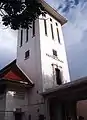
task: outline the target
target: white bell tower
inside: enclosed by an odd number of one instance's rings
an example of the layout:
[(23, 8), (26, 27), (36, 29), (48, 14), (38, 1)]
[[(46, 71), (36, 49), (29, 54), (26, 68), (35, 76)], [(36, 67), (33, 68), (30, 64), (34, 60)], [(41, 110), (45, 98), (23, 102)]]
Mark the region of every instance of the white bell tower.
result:
[(58, 13), (46, 3), (44, 2), (42, 2), (42, 3), (45, 8), (47, 12), (47, 14), (45, 15), (40, 15), (39, 19), (35, 20), (32, 24), (32, 28), (29, 28), (29, 30), (26, 30), (20, 29), (18, 33), (18, 37), (17, 54), (17, 64), (26, 75), (34, 82), (35, 86), (35, 88), (40, 90), (41, 91), (45, 91), (46, 89), (53, 88), (60, 85), (70, 81), (69, 69), (68, 66), (65, 48), (62, 31), (62, 25), (66, 23), (67, 22), (65, 18)]

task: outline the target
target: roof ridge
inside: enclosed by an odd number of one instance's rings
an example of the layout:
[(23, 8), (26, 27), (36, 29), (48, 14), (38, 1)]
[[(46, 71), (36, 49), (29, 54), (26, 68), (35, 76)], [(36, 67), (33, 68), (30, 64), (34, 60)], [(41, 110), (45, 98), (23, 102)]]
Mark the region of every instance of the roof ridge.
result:
[(16, 59), (14, 59), (14, 60), (10, 62), (6, 65), (0, 70), (0, 74), (2, 74), (5, 70), (6, 68), (9, 69), (10, 65), (16, 63)]
[(29, 78), (29, 81), (33, 84), (34, 84), (32, 80), (25, 74), (18, 64), (16, 64), (19, 69), (24, 75), (24, 77), (25, 75), (28, 80)]

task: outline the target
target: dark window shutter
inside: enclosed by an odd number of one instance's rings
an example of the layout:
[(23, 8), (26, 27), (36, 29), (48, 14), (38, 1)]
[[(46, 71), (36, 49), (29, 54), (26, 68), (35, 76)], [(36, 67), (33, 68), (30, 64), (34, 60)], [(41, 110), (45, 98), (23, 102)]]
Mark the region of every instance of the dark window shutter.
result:
[(29, 58), (30, 52), (30, 50), (29, 50), (25, 52), (25, 59)]
[(60, 71), (58, 68), (55, 68), (56, 76), (56, 81), (58, 85), (61, 85), (62, 84)]
[(53, 55), (57, 57), (57, 51), (53, 49)]
[(53, 29), (53, 25), (51, 23), (51, 27), (52, 39), (54, 39), (54, 34)]
[(23, 28), (21, 31), (21, 35), (20, 46), (21, 47), (23, 43)]
[(57, 27), (56, 31), (57, 30), (58, 41), (60, 44), (60, 40), (59, 31)]
[(26, 30), (26, 42), (28, 42), (28, 27)]
[(45, 31), (45, 35), (47, 35), (47, 24), (45, 18), (44, 21), (44, 25)]

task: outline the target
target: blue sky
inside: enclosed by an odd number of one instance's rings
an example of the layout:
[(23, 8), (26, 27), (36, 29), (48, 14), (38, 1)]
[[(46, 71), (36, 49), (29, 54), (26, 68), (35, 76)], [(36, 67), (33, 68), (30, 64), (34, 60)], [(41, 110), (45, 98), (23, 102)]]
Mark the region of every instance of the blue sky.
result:
[[(70, 71), (72, 81), (73, 80), (74, 80), (87, 75), (87, 39), (86, 41), (87, 37), (87, 0), (46, 0), (46, 2), (47, 2), (60, 12), (63, 15), (68, 19), (68, 23), (65, 25), (63, 27), (64, 38), (67, 52), (68, 59)], [(15, 58), (16, 58), (16, 54), (17, 38), (17, 34), (16, 30), (15, 32), (9, 29), (10, 28), (6, 29), (4, 26), (0, 25), (0, 68), (4, 67), (7, 63), (11, 61)]]

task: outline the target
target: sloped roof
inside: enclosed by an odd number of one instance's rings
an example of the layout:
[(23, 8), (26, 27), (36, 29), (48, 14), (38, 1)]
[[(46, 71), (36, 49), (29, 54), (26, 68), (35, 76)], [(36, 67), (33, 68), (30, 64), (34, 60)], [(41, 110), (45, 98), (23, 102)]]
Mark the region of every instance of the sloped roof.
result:
[(78, 100), (87, 99), (87, 77), (82, 77), (84, 78), (77, 79), (77, 80), (66, 83), (59, 86), (57, 86), (53, 88), (51, 88), (40, 94), (43, 95), (45, 97), (50, 97), (50, 98), (54, 97), (58, 97), (58, 99), (63, 100)]
[(38, 2), (42, 4), (46, 11), (58, 21), (62, 24), (60, 25), (64, 25), (67, 21), (68, 20), (61, 15), (53, 8), (43, 0), (38, 0)]
[(0, 71), (0, 80), (3, 81), (1, 80), (11, 81), (12, 83), (12, 81), (17, 83), (24, 84), (32, 86), (34, 85), (32, 81), (22, 72), (16, 64), (16, 60), (13, 61), (2, 69)]

